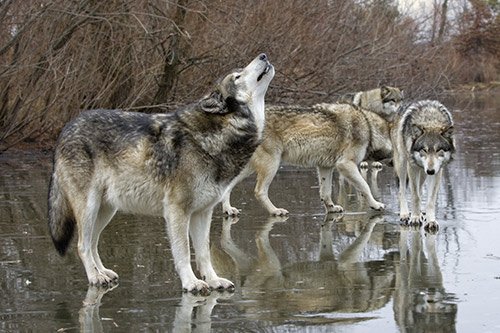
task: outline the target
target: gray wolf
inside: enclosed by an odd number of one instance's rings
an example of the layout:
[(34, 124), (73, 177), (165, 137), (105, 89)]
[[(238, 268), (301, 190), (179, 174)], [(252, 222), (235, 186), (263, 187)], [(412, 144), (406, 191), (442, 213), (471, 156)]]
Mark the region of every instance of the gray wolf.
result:
[[(78, 234), (78, 252), (91, 285), (110, 285), (119, 277), (116, 273), (104, 267), (98, 253), (98, 242), (100, 234), (117, 211), (164, 217), (176, 269), (185, 291), (208, 293), (212, 289), (233, 289), (234, 285), (231, 281), (218, 277), (212, 266), (209, 251), (209, 233), (213, 208), (220, 200), (227, 187), (249, 161), (261, 138), (264, 125), (264, 97), (275, 70), (265, 54), (261, 54), (243, 69), (233, 71), (220, 82), (211, 94), (192, 104), (175, 112), (164, 114), (147, 114), (117, 110), (95, 110), (84, 112), (62, 130), (55, 149), (53, 173), (51, 177), (48, 202), (49, 212), (49, 228), (55, 247), (61, 255), (65, 253), (76, 227)], [(195, 251), (197, 268), (201, 279), (196, 276), (191, 266), (189, 236)]]
[[(366, 91), (362, 91), (343, 95), (338, 99), (337, 103), (350, 103), (358, 106), (362, 108), (376, 113), (381, 116), (386, 120), (392, 123), (403, 100), (404, 96), (403, 91), (398, 88), (384, 85), (379, 88)], [(390, 164), (392, 156), (386, 156), (385, 161), (374, 160), (361, 162), (359, 166), (362, 174), (365, 179), (367, 175), (370, 163), (371, 165), (371, 187), (373, 194), (375, 191), (375, 186), (377, 186), (377, 177), (378, 173), (383, 167), (383, 162)], [(345, 186), (344, 180), (341, 176), (339, 187)], [(390, 142), (390, 135), (384, 139)]]
[(372, 111), (389, 120), (393, 119), (404, 97), (403, 92), (398, 88), (384, 85), (379, 88), (366, 91), (362, 91), (343, 95), (338, 99), (337, 103), (350, 103), (364, 109)]
[(328, 212), (341, 212), (344, 208), (332, 202), (332, 173), (334, 168), (360, 192), (364, 195), (370, 207), (376, 210), (384, 209), (383, 204), (375, 200), (367, 183), (360, 173), (358, 167), (359, 163), (367, 158), (378, 159), (392, 155), (392, 147), (390, 139), (390, 123), (377, 114), (349, 104), (318, 104), (313, 106), (267, 106), (266, 111), (266, 123), (262, 142), (253, 155), (249, 164), (233, 182), (223, 200), (223, 212), (229, 215), (238, 215), (240, 210), (230, 205), (230, 192), (234, 185), (252, 173), (256, 172), (257, 180), (255, 191), (256, 197), (271, 215), (285, 215), (289, 212), (285, 209), (276, 207), (269, 198), (268, 189), (282, 161), (291, 164), (303, 167), (317, 167), (320, 186), (320, 197)]
[[(452, 115), (444, 105), (437, 101), (424, 100), (402, 106), (391, 132), (394, 150), (394, 166), (399, 182), (399, 192), (400, 218), (403, 223), (418, 225), (426, 220), (425, 229), (435, 231), (439, 228), (436, 219), (436, 202), (443, 168), (451, 159), (455, 151), (455, 142), (453, 134), (453, 124)], [(427, 206), (425, 214), (421, 212), (421, 194), (423, 183), (429, 179)], [(410, 216), (405, 196), (407, 179), (408, 177), (412, 196), (412, 212)]]

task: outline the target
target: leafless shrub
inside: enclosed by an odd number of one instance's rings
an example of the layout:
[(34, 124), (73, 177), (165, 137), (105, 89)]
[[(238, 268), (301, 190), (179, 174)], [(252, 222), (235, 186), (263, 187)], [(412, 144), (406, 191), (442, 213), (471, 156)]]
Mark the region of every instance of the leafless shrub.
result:
[[(6, 33), (0, 35), (0, 151), (20, 142), (53, 140), (64, 124), (82, 110), (92, 108), (121, 108), (152, 112), (168, 109), (195, 100), (207, 92), (216, 79), (232, 68), (241, 66), (259, 52), (267, 52), (278, 70), (268, 95), (268, 101), (276, 103), (311, 103), (332, 101), (341, 93), (367, 89), (386, 84), (403, 87), (410, 97), (429, 96), (472, 76), (458, 69), (475, 57), (467, 58), (467, 45), (474, 45), (477, 30), (462, 28), (462, 39), (442, 38), (444, 20), (439, 23), (439, 43), (427, 42), (421, 38), (422, 25), (414, 19), (400, 14), (393, 0), (322, 0), (312, 3), (307, 0), (270, 1), (146, 0), (0, 0), (0, 29)], [(498, 73), (498, 67), (493, 66), (489, 51), (482, 54), (482, 61), (473, 60), (483, 73)], [(481, 40), (490, 45), (496, 31), (489, 24)]]

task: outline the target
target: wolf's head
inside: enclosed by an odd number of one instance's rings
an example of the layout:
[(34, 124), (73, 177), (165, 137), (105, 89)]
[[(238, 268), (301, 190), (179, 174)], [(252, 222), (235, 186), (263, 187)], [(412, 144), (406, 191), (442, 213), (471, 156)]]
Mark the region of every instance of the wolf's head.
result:
[(436, 174), (440, 171), (441, 167), (450, 161), (455, 150), (453, 139), (453, 126), (443, 127), (444, 128), (423, 129), (417, 125), (413, 125), (411, 132), (413, 143), (411, 151), (412, 157), (416, 164), (422, 167), (428, 176)]
[(269, 61), (265, 53), (258, 55), (246, 68), (234, 70), (226, 76), (218, 83), (217, 88), (212, 94), (201, 101), (201, 107), (205, 112), (216, 113), (223, 113), (232, 112), (228, 106), (238, 104), (246, 106), (252, 115), (258, 130), (259, 137), (263, 131), (265, 118), (264, 114), (265, 106), (264, 97), (270, 83), (275, 73), (274, 67)]
[(274, 68), (268, 60), (267, 56), (263, 53), (256, 57), (249, 65), (242, 69), (238, 69), (234, 70), (229, 74), (219, 83), (218, 88), (224, 98), (233, 97), (239, 102), (249, 104), (251, 105), (263, 100), (268, 87), (275, 73)]
[(382, 103), (384, 114), (389, 115), (395, 114), (401, 104), (404, 97), (403, 92), (399, 89), (394, 87), (386, 86), (382, 86), (380, 89), (380, 95)]

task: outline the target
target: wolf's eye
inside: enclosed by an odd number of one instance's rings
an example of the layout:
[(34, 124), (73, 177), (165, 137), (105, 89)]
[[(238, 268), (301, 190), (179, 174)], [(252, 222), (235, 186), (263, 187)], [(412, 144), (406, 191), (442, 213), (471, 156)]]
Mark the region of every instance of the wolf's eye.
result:
[(235, 76), (235, 80), (237, 80), (242, 76), (238, 74), (238, 75)]
[(437, 153), (439, 157), (444, 157), (445, 155), (445, 154), (444, 150), (439, 150), (438, 153)]
[(419, 152), (419, 153), (421, 156), (425, 156), (427, 152), (426, 151), (425, 149), (421, 149)]

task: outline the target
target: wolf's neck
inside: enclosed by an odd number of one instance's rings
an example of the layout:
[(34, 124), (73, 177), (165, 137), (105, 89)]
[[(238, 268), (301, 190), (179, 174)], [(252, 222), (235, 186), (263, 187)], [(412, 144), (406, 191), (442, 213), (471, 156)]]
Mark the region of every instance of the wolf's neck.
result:
[(253, 99), (249, 104), (249, 107), (254, 117), (259, 137), (260, 139), (265, 125), (265, 103), (263, 98), (255, 98), (257, 99)]

